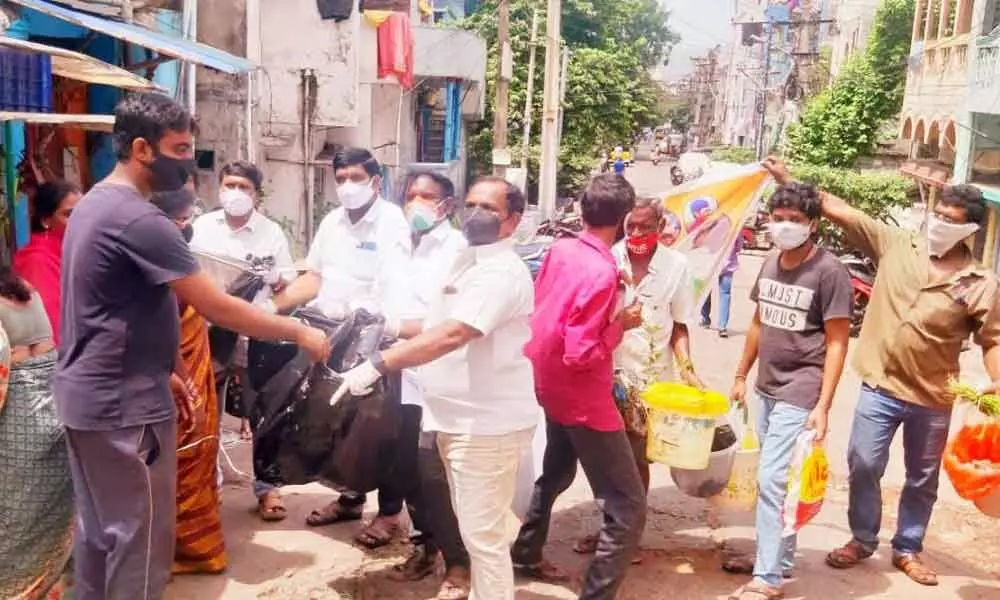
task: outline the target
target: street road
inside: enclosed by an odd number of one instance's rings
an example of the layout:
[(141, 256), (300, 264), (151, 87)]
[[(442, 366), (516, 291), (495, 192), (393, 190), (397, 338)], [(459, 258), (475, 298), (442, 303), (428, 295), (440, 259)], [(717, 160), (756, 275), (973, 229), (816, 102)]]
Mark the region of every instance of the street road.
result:
[[(437, 584), (434, 578), (414, 584), (395, 583), (386, 576), (405, 556), (409, 547), (401, 542), (375, 552), (365, 552), (350, 543), (359, 525), (350, 523), (312, 530), (303, 524), (308, 512), (333, 498), (334, 492), (317, 484), (285, 489), (289, 518), (282, 523), (261, 523), (253, 513), (256, 506), (249, 479), (228, 469), (222, 509), (231, 569), (221, 576), (177, 576), (167, 597), (181, 600), (236, 599), (379, 599), (420, 600), (433, 597)], [(849, 598), (927, 600), (1000, 600), (1000, 522), (983, 517), (970, 504), (959, 499), (942, 473), (941, 495), (927, 542), (926, 557), (941, 573), (941, 587), (924, 589), (893, 569), (885, 546), (868, 562), (852, 571), (833, 571), (822, 562), (826, 552), (848, 540), (845, 453), (859, 381), (849, 370), (840, 385), (832, 413), (828, 450), (833, 478), (822, 513), (800, 533), (797, 575), (787, 586), (788, 599), (840, 600)], [(662, 598), (689, 600), (724, 598), (746, 580), (718, 569), (725, 548), (752, 549), (753, 514), (713, 515), (707, 502), (682, 495), (672, 483), (668, 469), (655, 466), (648, 519), (642, 545), (643, 564), (632, 567), (621, 598), (631, 600)], [(762, 260), (760, 256), (743, 255), (735, 283), (730, 339), (720, 339), (715, 332), (692, 325), (695, 368), (712, 388), (728, 393), (753, 307), (747, 297)], [(551, 560), (582, 574), (587, 561), (570, 550), (576, 538), (596, 528), (600, 518), (582, 474), (557, 504), (548, 552)], [(899, 490), (905, 478), (901, 448), (896, 446), (885, 479), (885, 540), (891, 537)], [(668, 167), (639, 162), (627, 175), (643, 194), (666, 192)], [(573, 599), (577, 594), (565, 587), (521, 583), (518, 600)], [(976, 349), (963, 356), (963, 378), (973, 381), (984, 377)], [(250, 473), (249, 446), (237, 443), (229, 448), (239, 469)], [(226, 422), (227, 439), (235, 439), (238, 423)], [(373, 495), (369, 497), (368, 511), (376, 509)]]

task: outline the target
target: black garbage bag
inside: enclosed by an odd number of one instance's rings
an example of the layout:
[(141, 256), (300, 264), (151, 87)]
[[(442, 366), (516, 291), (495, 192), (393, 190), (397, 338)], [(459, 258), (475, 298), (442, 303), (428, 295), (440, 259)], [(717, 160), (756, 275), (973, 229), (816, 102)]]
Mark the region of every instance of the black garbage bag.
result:
[(383, 343), (384, 319), (360, 309), (341, 320), (332, 320), (311, 311), (301, 311), (298, 315), (311, 325), (321, 328), (330, 336), (332, 351), (327, 365), (315, 365), (294, 345), (251, 341), (249, 355), (249, 381), (257, 393), (249, 412), (254, 435), (254, 456), (255, 476), (273, 485), (300, 484), (322, 480), (360, 492), (376, 489), (378, 475), (392, 466), (400, 415), (400, 381), (398, 376), (380, 379), (370, 394), (359, 398), (348, 394), (331, 408), (328, 401), (343, 381), (337, 374), (362, 362)]
[[(227, 367), (231, 364), (238, 339), (238, 334), (230, 330), (215, 326), (209, 328), (209, 338), (210, 352), (214, 361), (220, 365)], [(266, 284), (261, 274), (254, 271), (244, 271), (226, 288), (228, 294), (242, 299), (250, 303)], [(244, 411), (236, 416), (246, 416)], [(228, 406), (226, 412), (230, 412)]]

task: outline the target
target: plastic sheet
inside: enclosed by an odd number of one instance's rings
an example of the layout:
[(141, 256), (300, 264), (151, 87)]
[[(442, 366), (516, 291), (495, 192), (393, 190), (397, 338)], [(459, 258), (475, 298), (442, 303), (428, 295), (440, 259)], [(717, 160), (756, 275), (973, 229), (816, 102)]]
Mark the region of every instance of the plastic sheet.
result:
[(363, 397), (349, 395), (331, 407), (328, 399), (341, 383), (338, 373), (362, 362), (383, 343), (384, 319), (360, 309), (341, 320), (332, 320), (312, 311), (301, 311), (298, 316), (327, 332), (331, 340), (332, 353), (327, 365), (315, 365), (294, 345), (252, 341), (249, 350), (249, 381), (256, 394), (249, 413), (254, 435), (254, 455), (255, 475), (262, 480), (277, 485), (306, 483), (322, 480), (359, 492), (371, 491), (377, 487), (377, 478), (393, 466), (400, 414), (400, 381), (398, 376), (380, 379), (371, 393)]

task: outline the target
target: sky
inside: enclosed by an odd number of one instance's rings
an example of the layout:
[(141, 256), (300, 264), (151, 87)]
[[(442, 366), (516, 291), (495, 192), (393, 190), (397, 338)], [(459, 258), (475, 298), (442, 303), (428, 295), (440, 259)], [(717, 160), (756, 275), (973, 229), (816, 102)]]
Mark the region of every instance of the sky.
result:
[(732, 36), (733, 0), (661, 0), (664, 6), (670, 11), (669, 26), (680, 35), (681, 40), (674, 48), (668, 66), (660, 69), (660, 77), (666, 81), (675, 81), (694, 70), (689, 59), (694, 56), (703, 55), (714, 46), (727, 44)]

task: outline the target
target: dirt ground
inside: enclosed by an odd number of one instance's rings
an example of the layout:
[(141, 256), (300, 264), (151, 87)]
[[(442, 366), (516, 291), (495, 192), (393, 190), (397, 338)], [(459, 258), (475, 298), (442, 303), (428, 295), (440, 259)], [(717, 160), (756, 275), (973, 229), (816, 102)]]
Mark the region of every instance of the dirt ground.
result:
[[(374, 599), (421, 600), (434, 597), (437, 577), (414, 584), (400, 584), (387, 579), (387, 573), (408, 554), (405, 540), (375, 552), (365, 552), (351, 543), (358, 524), (342, 524), (313, 530), (303, 523), (309, 511), (335, 497), (335, 493), (317, 484), (284, 490), (290, 517), (282, 523), (261, 523), (256, 517), (249, 479), (227, 468), (222, 512), (230, 560), (230, 570), (219, 576), (185, 576), (174, 579), (167, 596), (174, 600), (294, 600)], [(1000, 522), (980, 515), (971, 504), (958, 498), (944, 474), (926, 547), (926, 559), (941, 572), (941, 586), (932, 589), (919, 586), (891, 567), (885, 546), (864, 565), (850, 571), (834, 571), (823, 564), (828, 551), (851, 537), (847, 524), (846, 447), (859, 381), (848, 369), (839, 388), (831, 419), (831, 433), (827, 448), (831, 462), (832, 480), (822, 512), (800, 535), (796, 578), (786, 587), (789, 599), (1000, 600)], [(726, 574), (719, 567), (724, 550), (753, 550), (753, 515), (714, 515), (705, 501), (684, 496), (672, 483), (667, 468), (654, 467), (648, 519), (642, 542), (642, 564), (631, 568), (620, 598), (624, 600), (663, 598), (686, 600), (725, 598), (746, 579)], [(728, 391), (752, 309), (746, 295), (760, 264), (760, 257), (743, 256), (735, 284), (730, 339), (720, 339), (713, 331), (693, 330), (694, 362), (703, 378), (713, 389)], [(582, 475), (558, 503), (547, 553), (550, 559), (580, 574), (586, 569), (586, 560), (570, 550), (576, 538), (596, 528), (600, 519)], [(886, 544), (893, 531), (899, 489), (905, 477), (898, 439), (884, 482), (885, 491), (883, 539)], [(573, 588), (519, 582), (517, 600), (575, 599)], [(641, 163), (629, 174), (640, 188), (655, 189), (667, 170)], [(236, 423), (227, 423), (230, 454), (240, 471), (249, 472), (249, 446), (235, 441)], [(984, 378), (980, 355), (974, 349), (963, 356), (962, 378), (974, 382)], [(374, 496), (370, 496), (368, 508), (374, 510)]]

